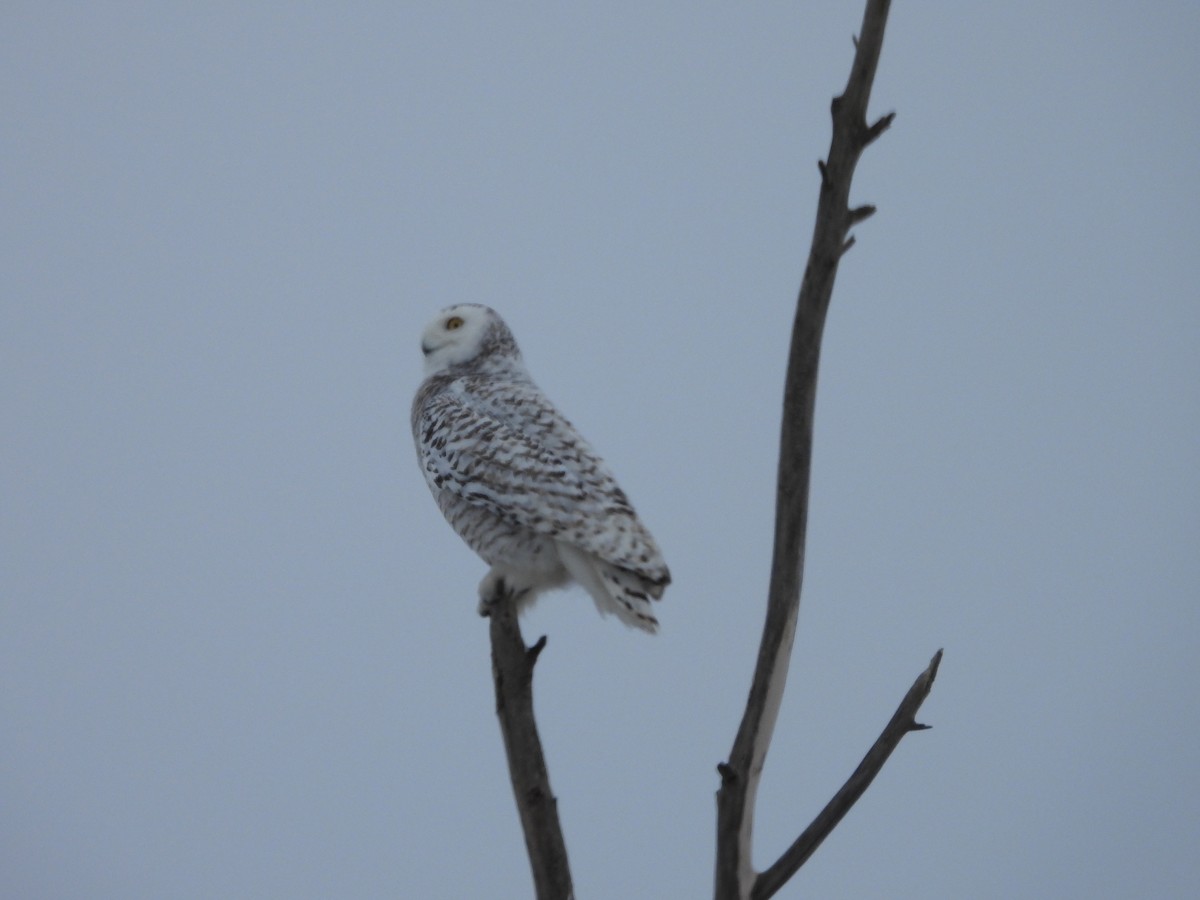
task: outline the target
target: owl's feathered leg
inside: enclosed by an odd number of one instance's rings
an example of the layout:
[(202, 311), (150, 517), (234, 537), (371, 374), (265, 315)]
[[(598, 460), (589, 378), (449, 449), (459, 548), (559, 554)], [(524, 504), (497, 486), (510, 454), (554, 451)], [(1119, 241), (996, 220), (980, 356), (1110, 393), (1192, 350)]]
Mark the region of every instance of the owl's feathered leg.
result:
[(531, 572), (494, 564), (480, 583), (478, 613), (484, 617), (489, 616), (492, 605), (503, 599), (510, 599), (518, 612), (531, 605), (540, 593), (546, 590), (565, 586), (569, 580), (567, 570), (557, 566), (552, 570)]
[(519, 604), (523, 596), (529, 590), (519, 591), (505, 579), (507, 572), (499, 567), (493, 566), (479, 584), (479, 603), (477, 609), (480, 616), (485, 617), (490, 616), (493, 606), (510, 596), (515, 604)]

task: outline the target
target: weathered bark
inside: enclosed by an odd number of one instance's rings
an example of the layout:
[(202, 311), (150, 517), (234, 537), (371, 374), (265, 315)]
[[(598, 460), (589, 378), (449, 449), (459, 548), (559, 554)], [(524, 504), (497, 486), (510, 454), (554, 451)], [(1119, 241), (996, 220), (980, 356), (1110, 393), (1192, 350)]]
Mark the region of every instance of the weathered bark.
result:
[(557, 801), (552, 792), (533, 710), (532, 677), (535, 663), (546, 642), (544, 635), (531, 647), (525, 646), (511, 597), (499, 596), (488, 605), (496, 706), (515, 798), (522, 827), (538, 900), (571, 900), (574, 896), (565, 843), (557, 813)]

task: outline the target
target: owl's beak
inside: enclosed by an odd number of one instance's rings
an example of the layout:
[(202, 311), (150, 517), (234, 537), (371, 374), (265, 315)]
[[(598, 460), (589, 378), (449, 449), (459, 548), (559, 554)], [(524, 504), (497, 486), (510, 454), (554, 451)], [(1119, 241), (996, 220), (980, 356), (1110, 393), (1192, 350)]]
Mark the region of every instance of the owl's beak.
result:
[(421, 347), (423, 355), (427, 356), (435, 350), (436, 348), (423, 341)]

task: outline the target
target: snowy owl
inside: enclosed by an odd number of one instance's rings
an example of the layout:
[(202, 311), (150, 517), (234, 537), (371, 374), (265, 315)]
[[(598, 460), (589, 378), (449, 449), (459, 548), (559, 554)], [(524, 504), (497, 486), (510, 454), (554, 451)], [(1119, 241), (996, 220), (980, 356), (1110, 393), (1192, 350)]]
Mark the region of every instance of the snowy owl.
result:
[(671, 577), (659, 549), (605, 463), (531, 380), (510, 329), (493, 309), (477, 304), (459, 304), (443, 310), (424, 330), (425, 378), (417, 390), (411, 412), (411, 424), (421, 470), (442, 513), (465, 542), (492, 567), (479, 585), (481, 614), (499, 587), (511, 592), (520, 608), (543, 591), (576, 582), (589, 592), (601, 614), (615, 613), (622, 622), (655, 633), (658, 624), (649, 601), (660, 598)]

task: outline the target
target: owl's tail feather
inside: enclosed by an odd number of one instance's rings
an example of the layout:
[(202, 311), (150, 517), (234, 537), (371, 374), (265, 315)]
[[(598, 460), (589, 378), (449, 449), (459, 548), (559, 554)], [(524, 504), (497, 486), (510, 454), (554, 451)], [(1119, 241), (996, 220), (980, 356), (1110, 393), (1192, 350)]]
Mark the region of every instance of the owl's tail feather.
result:
[(572, 578), (588, 591), (601, 615), (615, 614), (626, 626), (639, 628), (653, 634), (657, 632), (658, 622), (651, 609), (651, 599), (661, 597), (663, 585), (651, 581), (636, 573), (603, 561), (575, 547), (560, 542), (558, 546), (560, 559)]

